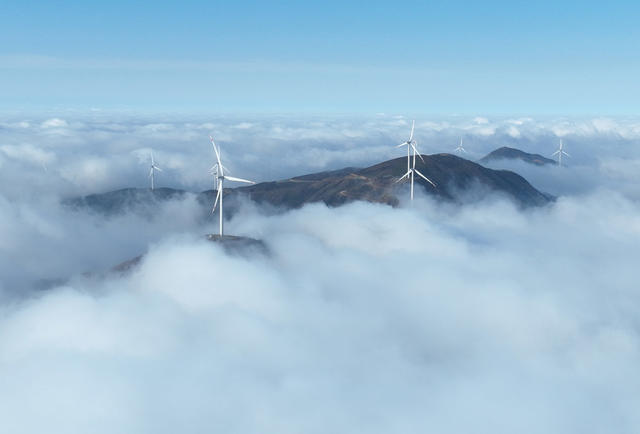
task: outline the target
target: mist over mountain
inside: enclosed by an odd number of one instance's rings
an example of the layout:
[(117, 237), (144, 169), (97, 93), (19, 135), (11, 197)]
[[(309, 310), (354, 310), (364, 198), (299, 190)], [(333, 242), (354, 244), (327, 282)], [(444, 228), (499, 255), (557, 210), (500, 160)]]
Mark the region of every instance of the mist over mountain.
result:
[[(231, 174), (261, 182), (270, 181), (349, 167), (365, 167), (403, 156), (403, 152), (393, 146), (406, 140), (411, 126), (410, 119), (395, 115), (361, 116), (223, 116), (142, 114), (130, 115), (99, 110), (90, 112), (55, 112), (16, 114), (0, 118), (0, 180), (5, 198), (20, 200), (49, 196), (75, 197), (130, 187), (149, 187), (148, 168), (151, 149), (163, 172), (157, 175), (157, 186), (197, 192), (212, 189), (212, 180), (208, 172), (215, 159), (207, 135), (214, 134)], [(593, 190), (602, 184), (615, 189), (628, 189), (630, 179), (620, 177), (635, 171), (635, 148), (640, 138), (640, 125), (634, 118), (609, 118), (435, 117), (427, 119), (417, 118), (415, 134), (422, 154), (452, 153), (462, 135), (470, 160), (477, 160), (494, 150), (498, 144), (550, 157), (557, 147), (558, 137), (563, 138), (567, 150), (571, 155), (565, 171), (541, 170), (527, 166), (519, 171), (517, 161), (492, 162), (488, 167), (511, 170), (523, 176), (536, 188), (555, 196)], [(584, 175), (593, 171), (597, 173), (597, 181)]]
[(74, 209), (87, 209), (108, 216), (120, 214), (125, 214), (131, 212), (136, 213), (140, 213), (150, 218), (152, 218), (155, 211), (161, 206), (163, 202), (182, 199), (188, 193), (184, 190), (180, 190), (163, 187), (160, 187), (153, 190), (146, 188), (142, 189), (136, 188), (126, 188), (104, 193), (94, 194), (76, 198), (67, 198), (62, 201), (63, 204)]

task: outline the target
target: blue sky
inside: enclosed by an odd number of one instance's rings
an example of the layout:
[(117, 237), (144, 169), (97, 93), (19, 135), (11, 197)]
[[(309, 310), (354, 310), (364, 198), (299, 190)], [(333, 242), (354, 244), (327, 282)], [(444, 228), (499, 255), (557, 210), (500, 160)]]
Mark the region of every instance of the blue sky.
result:
[(328, 112), (477, 114), (638, 114), (640, 61), (638, 57), (640, 6), (632, 1), (591, 2), (513, 1), (459, 2), (257, 2), (253, 1), (213, 2), (188, 1), (182, 2), (38, 2), (5, 0), (0, 8), (0, 106), (3, 110), (38, 108), (121, 108), (147, 110), (192, 110), (228, 112)]

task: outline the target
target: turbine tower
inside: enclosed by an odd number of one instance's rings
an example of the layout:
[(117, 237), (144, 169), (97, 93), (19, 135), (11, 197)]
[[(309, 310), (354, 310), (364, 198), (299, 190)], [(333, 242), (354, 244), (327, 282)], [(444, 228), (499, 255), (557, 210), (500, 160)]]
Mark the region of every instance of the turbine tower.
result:
[[(419, 171), (415, 168), (416, 162), (416, 156), (420, 158), (424, 164), (424, 160), (417, 149), (417, 142), (413, 138), (415, 121), (412, 121), (412, 126), (409, 140), (406, 141), (395, 147), (407, 146), (407, 172), (395, 182), (399, 182), (406, 178), (409, 179), (411, 184), (410, 192), (411, 201), (413, 201), (414, 195), (414, 178), (416, 174), (431, 184), (436, 187), (434, 183)], [(410, 152), (413, 148), (413, 160), (411, 164), (411, 156)]]
[(223, 173), (226, 169), (221, 162), (221, 154), (220, 150), (215, 143), (213, 137), (209, 137), (215, 153), (217, 162), (209, 171), (213, 174), (217, 184), (216, 186), (217, 192), (214, 204), (211, 212), (214, 213), (219, 202), (219, 234), (221, 238), (223, 235), (223, 188), (224, 180), (226, 180), (251, 184), (255, 184), (255, 182), (247, 180), (226, 175)]
[(153, 153), (151, 150), (151, 162), (149, 176), (151, 180), (151, 189), (153, 192), (154, 188), (154, 174), (156, 170), (161, 171), (163, 170), (157, 166), (154, 161)]
[(563, 149), (563, 142), (561, 139), (560, 142), (558, 150), (551, 155), (553, 156), (558, 155), (558, 166), (562, 166), (562, 156), (564, 155), (568, 157), (570, 157), (570, 155), (566, 152)]
[(460, 141), (460, 143), (457, 148), (455, 148), (454, 152), (463, 153), (467, 153), (467, 152), (462, 145), (463, 140), (461, 136)]

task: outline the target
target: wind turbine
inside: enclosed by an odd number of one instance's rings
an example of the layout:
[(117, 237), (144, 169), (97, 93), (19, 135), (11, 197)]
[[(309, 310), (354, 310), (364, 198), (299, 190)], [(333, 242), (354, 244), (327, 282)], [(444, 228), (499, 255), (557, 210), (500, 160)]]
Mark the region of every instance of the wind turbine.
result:
[(397, 147), (407, 146), (407, 171), (411, 170), (410, 169), (410, 154), (411, 148), (414, 148), (414, 152), (415, 151), (415, 147), (417, 143), (413, 138), (414, 133), (415, 121), (413, 119), (412, 124), (411, 131), (409, 139), (401, 144), (396, 146)]
[(221, 238), (223, 235), (223, 188), (224, 180), (226, 180), (251, 184), (255, 184), (255, 182), (226, 175), (224, 173), (225, 168), (221, 162), (221, 154), (220, 150), (215, 143), (213, 137), (211, 135), (210, 140), (212, 144), (216, 157), (217, 162), (210, 170), (217, 182), (216, 189), (217, 187), (217, 192), (214, 204), (211, 213), (214, 213), (219, 202), (219, 234)]
[[(414, 131), (415, 121), (412, 121), (412, 126), (409, 140), (406, 141), (395, 147), (407, 146), (407, 172), (395, 182), (399, 182), (406, 178), (410, 179), (411, 185), (411, 195), (410, 195), (412, 202), (414, 195), (414, 177), (416, 173), (418, 175), (436, 187), (434, 183), (415, 168), (416, 160), (417, 155), (424, 163), (424, 159), (420, 154), (417, 149), (417, 142), (413, 139), (413, 135)], [(413, 149), (413, 161), (411, 165), (411, 161), (410, 150)]]
[(154, 161), (153, 153), (151, 150), (151, 162), (149, 176), (151, 180), (151, 189), (153, 192), (154, 188), (154, 174), (156, 170), (161, 171), (163, 170), (157, 166)]
[(462, 145), (463, 140), (461, 136), (460, 141), (460, 143), (457, 148), (455, 148), (454, 152), (464, 153), (468, 153), (467, 152)]
[(563, 142), (561, 139), (560, 142), (558, 150), (551, 155), (553, 156), (558, 155), (558, 166), (562, 166), (562, 156), (565, 155), (568, 157), (570, 157), (570, 155), (566, 152), (563, 149)]

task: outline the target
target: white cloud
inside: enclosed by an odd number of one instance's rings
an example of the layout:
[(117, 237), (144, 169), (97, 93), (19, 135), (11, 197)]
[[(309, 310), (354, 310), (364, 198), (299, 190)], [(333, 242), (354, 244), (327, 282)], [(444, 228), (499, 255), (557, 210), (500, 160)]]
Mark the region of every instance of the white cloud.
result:
[[(159, 185), (196, 190), (210, 189), (209, 167), (214, 163), (207, 135), (214, 134), (230, 169), (258, 181), (286, 178), (314, 171), (335, 169), (348, 166), (365, 166), (401, 155), (393, 145), (406, 139), (411, 122), (403, 116), (348, 117), (328, 116), (289, 117), (277, 116), (173, 116), (130, 115), (94, 111), (89, 115), (56, 114), (0, 120), (0, 147), (15, 156), (18, 149), (23, 154), (22, 161), (31, 165), (4, 164), (0, 177), (6, 195), (13, 197), (46, 193), (71, 195), (90, 193), (129, 186), (147, 186), (147, 169), (136, 156), (152, 148), (170, 170), (160, 176)], [(599, 161), (612, 154), (630, 162), (640, 160), (640, 120), (633, 118), (522, 118), (417, 117), (415, 134), (423, 153), (451, 152), (463, 136), (469, 159), (478, 159), (500, 146), (509, 146), (548, 156), (555, 150), (560, 136), (573, 157), (567, 161), (573, 174), (578, 168), (585, 176), (587, 186), (594, 186), (586, 174), (592, 175), (611, 188), (630, 191), (630, 184), (604, 170)], [(508, 165), (522, 172), (537, 187), (545, 189), (557, 175)], [(47, 160), (48, 175), (46, 184), (40, 181), (41, 164), (34, 163), (38, 157)], [(79, 166), (79, 162), (109, 161), (103, 167), (99, 164)], [(577, 183), (567, 179), (558, 184), (571, 186)], [(552, 194), (566, 190), (552, 187)], [(58, 126), (41, 129), (42, 125)]]
[(244, 130), (250, 129), (254, 126), (252, 123), (248, 122), (242, 122), (233, 126), (233, 128)]
[(41, 128), (58, 128), (67, 127), (68, 123), (63, 119), (55, 118), (50, 118), (52, 119), (48, 119), (41, 123)]
[(518, 138), (521, 136), (520, 132), (518, 128), (514, 126), (512, 126), (508, 128), (507, 133), (510, 136), (514, 138)]
[(52, 163), (57, 159), (55, 153), (51, 152), (30, 144), (23, 144), (21, 145), (6, 145), (0, 146), (0, 150), (7, 156), (13, 159), (40, 166)]
[[(79, 432), (94, 424), (92, 432), (175, 432), (186, 426), (197, 432), (224, 427), (225, 432), (338, 432), (365, 429), (369, 432), (408, 432), (414, 427), (441, 432), (582, 432), (592, 429), (631, 433), (638, 423), (640, 335), (637, 322), (640, 298), (635, 280), (638, 257), (640, 206), (617, 194), (606, 191), (581, 198), (563, 198), (553, 207), (525, 213), (500, 200), (460, 209), (421, 198), (410, 209), (358, 203), (334, 209), (316, 205), (268, 218), (247, 208), (227, 224), (234, 232), (260, 237), (268, 243), (271, 255), (231, 256), (199, 238), (197, 228), (189, 235), (162, 235), (133, 275), (103, 279), (77, 277), (67, 285), (17, 304), (3, 304), (0, 319), (0, 417), (15, 432)], [(108, 252), (117, 242), (108, 228), (100, 245)], [(76, 237), (67, 239), (71, 246), (80, 240)]]
[[(2, 120), (0, 141), (0, 420), (10, 432), (162, 432), (222, 430), (226, 432), (411, 432), (417, 426), (432, 432), (632, 432), (639, 425), (640, 297), (636, 278), (640, 237), (640, 120), (629, 118), (586, 119), (476, 118), (416, 119), (416, 138), (425, 153), (450, 152), (462, 137), (472, 159), (505, 144), (549, 156), (561, 134), (572, 156), (566, 168), (536, 167), (513, 161), (496, 166), (515, 169), (543, 191), (565, 195), (549, 208), (523, 211), (498, 198), (465, 207), (437, 204), (421, 195), (412, 208), (357, 203), (331, 210), (318, 204), (278, 215), (264, 215), (258, 206), (247, 204), (226, 224), (230, 232), (264, 239), (271, 255), (230, 256), (201, 238), (216, 229), (192, 196), (164, 204), (151, 220), (142, 213), (108, 218), (70, 211), (58, 205), (57, 197), (147, 184), (149, 149), (165, 170), (156, 180), (159, 184), (198, 190), (210, 187), (208, 169), (214, 161), (207, 135), (213, 132), (234, 175), (263, 180), (349, 166), (362, 166), (402, 155), (393, 146), (406, 137), (410, 123), (403, 117), (348, 118), (218, 117), (121, 116), (95, 113), (43, 129), (54, 117)], [(148, 251), (139, 269), (127, 276), (82, 276), (85, 271), (99, 271)], [(60, 287), (42, 279), (76, 276)], [(51, 163), (45, 177), (38, 161)]]

